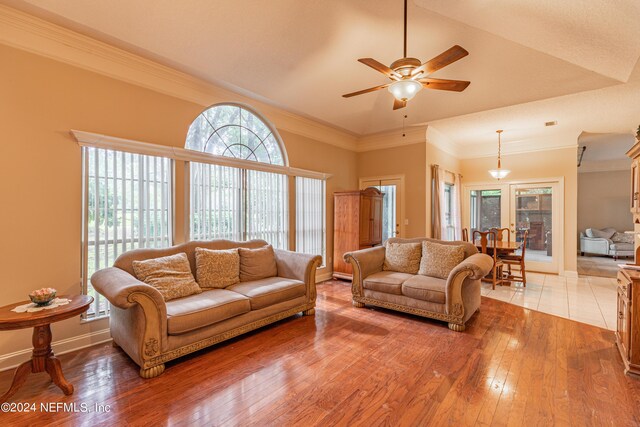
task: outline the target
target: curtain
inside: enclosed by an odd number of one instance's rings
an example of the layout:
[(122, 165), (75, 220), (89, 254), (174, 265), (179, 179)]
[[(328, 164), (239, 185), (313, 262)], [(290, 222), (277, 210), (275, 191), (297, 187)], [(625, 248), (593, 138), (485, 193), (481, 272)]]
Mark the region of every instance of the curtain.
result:
[(443, 194), (441, 190), (441, 182), (439, 166), (435, 164), (431, 166), (432, 180), (432, 208), (431, 231), (432, 238), (441, 239), (442, 233), (441, 198)]
[(462, 194), (462, 174), (454, 174), (455, 178), (452, 197), (452, 205), (453, 209), (452, 214), (453, 223), (455, 230), (455, 240), (462, 240), (462, 210), (461, 206)]

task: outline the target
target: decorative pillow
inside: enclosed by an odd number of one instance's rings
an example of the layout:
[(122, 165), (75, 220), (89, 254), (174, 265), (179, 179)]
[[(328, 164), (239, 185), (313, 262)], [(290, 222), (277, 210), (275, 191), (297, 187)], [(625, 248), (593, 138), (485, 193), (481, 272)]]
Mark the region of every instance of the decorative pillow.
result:
[(461, 245), (446, 245), (428, 241), (422, 241), (422, 257), (418, 274), (445, 279), (447, 279), (451, 271), (464, 260), (464, 247)]
[(420, 243), (386, 243), (385, 257), (383, 266), (383, 270), (413, 274), (417, 274), (419, 268), (422, 255), (422, 248)]
[(609, 239), (616, 233), (615, 229), (608, 228), (601, 230), (591, 228), (585, 230), (585, 234), (589, 237), (594, 238), (600, 238)]
[(137, 278), (157, 289), (166, 301), (200, 293), (201, 291), (192, 274), (186, 253), (179, 253), (174, 255), (140, 261), (132, 261), (133, 269)]
[(612, 241), (616, 243), (634, 243), (634, 234), (629, 233), (625, 233), (615, 232), (613, 236), (611, 238)]
[(236, 284), (240, 282), (239, 274), (240, 268), (240, 257), (237, 248), (225, 250), (214, 250), (197, 247), (195, 250), (196, 266), (196, 278), (198, 285), (202, 288), (224, 288)]
[(256, 280), (277, 276), (277, 268), (274, 251), (272, 245), (268, 245), (261, 248), (254, 249), (238, 248), (240, 259), (239, 277), (241, 282)]

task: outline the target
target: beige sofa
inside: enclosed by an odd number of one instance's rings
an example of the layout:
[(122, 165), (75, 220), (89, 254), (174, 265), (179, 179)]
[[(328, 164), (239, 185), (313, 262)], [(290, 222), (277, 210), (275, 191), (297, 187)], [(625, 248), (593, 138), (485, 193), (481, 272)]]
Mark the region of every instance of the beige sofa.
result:
[(366, 304), (405, 312), (448, 322), (449, 328), (456, 331), (464, 331), (467, 320), (478, 310), (481, 301), (480, 286), (480, 279), (490, 272), (493, 262), (491, 257), (479, 253), (473, 244), (461, 241), (449, 242), (426, 238), (406, 239), (392, 238), (387, 242), (398, 243), (421, 242), (426, 240), (448, 245), (463, 245), (465, 259), (453, 269), (446, 280), (438, 278), (383, 270), (383, 265), (385, 258), (385, 246), (380, 246), (347, 253), (344, 256), (345, 261), (351, 264), (353, 270), (352, 293), (354, 306), (362, 307)]
[(267, 242), (260, 240), (239, 243), (225, 240), (195, 241), (164, 249), (140, 249), (127, 252), (118, 257), (113, 266), (96, 272), (91, 278), (92, 286), (111, 302), (110, 326), (112, 338), (140, 367), (140, 375), (145, 378), (155, 377), (163, 372), (165, 362), (239, 335), (301, 312), (308, 316), (314, 314), (316, 296), (315, 279), (316, 268), (321, 264), (321, 257), (275, 249), (278, 276), (249, 282), (242, 282), (224, 289), (206, 290), (199, 294), (165, 302), (158, 290), (134, 278), (132, 261), (162, 257), (183, 252), (187, 254), (195, 278), (195, 247), (212, 249), (255, 248), (265, 246)]

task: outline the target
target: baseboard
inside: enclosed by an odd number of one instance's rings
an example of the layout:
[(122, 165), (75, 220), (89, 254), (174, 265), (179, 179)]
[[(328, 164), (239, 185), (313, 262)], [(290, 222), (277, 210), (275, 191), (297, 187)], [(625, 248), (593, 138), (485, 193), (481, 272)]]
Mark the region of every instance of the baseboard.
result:
[(578, 278), (578, 272), (576, 271), (571, 271), (565, 270), (563, 276), (569, 278)]
[[(88, 347), (98, 344), (110, 341), (111, 337), (109, 328), (98, 331), (52, 342), (52, 347), (54, 354), (59, 355), (82, 349)], [(21, 363), (30, 359), (33, 350), (30, 348), (10, 353), (0, 355), (0, 372), (15, 368)]]
[(332, 278), (332, 271), (329, 271), (324, 273), (316, 275), (316, 283), (319, 283), (328, 280)]

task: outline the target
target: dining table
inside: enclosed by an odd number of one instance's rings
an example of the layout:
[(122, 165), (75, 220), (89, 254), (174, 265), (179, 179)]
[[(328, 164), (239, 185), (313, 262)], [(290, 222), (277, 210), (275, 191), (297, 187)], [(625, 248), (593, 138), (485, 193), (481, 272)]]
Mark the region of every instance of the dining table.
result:
[[(497, 240), (496, 241), (492, 240), (487, 240), (486, 245), (487, 254), (493, 256), (493, 252), (497, 250), (497, 257), (499, 258), (503, 256), (511, 254), (521, 248), (522, 242), (509, 241), (505, 240), (501, 241)], [(480, 239), (476, 239), (473, 243), (477, 248), (482, 253), (482, 244)], [(506, 283), (509, 287), (511, 284), (511, 282), (507, 276), (504, 276), (501, 283)], [(491, 272), (486, 276), (487, 280), (493, 280), (492, 276), (492, 272)]]

